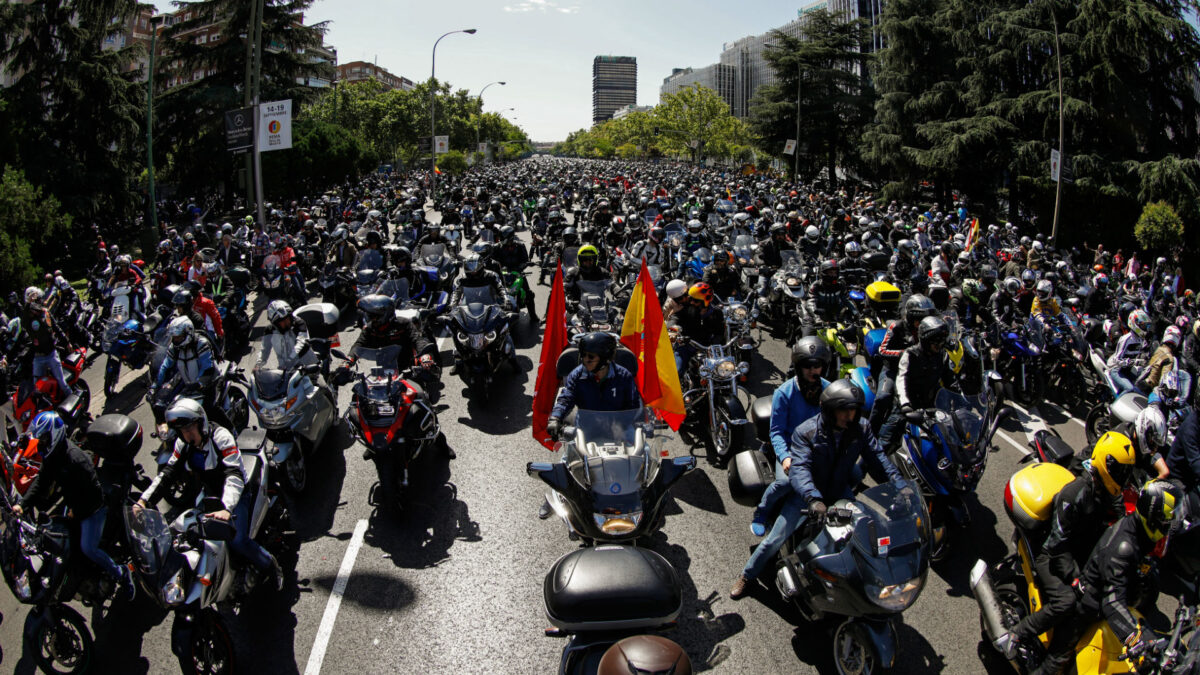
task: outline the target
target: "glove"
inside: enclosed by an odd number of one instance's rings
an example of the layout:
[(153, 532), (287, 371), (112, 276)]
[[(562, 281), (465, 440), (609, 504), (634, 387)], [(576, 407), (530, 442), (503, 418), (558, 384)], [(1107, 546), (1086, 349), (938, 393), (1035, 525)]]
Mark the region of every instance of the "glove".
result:
[(826, 519), (828, 508), (825, 503), (819, 500), (813, 500), (809, 506), (809, 511), (817, 526), (823, 525)]
[(157, 385), (151, 385), (148, 389), (146, 395), (146, 401), (151, 402), (153, 401), (157, 392)]
[(420, 357), (419, 362), (420, 366), (424, 369), (428, 370), (432, 369), (435, 365), (434, 359), (431, 355), (425, 354)]
[(547, 424), (547, 432), (553, 439), (557, 439), (561, 431), (562, 422), (556, 418), (550, 418)]

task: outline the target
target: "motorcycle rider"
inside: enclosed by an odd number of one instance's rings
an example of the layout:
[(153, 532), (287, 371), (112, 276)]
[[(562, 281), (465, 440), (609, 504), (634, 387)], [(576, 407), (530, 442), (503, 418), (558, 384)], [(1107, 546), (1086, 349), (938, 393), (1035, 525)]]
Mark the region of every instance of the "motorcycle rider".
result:
[(846, 288), (839, 279), (837, 260), (830, 259), (820, 263), (818, 279), (810, 286), (808, 295), (804, 302), (804, 314), (801, 319), (802, 323), (802, 336), (813, 335), (821, 321), (836, 321), (845, 313), (855, 314), (856, 310), (849, 300)]
[(1113, 352), (1107, 360), (1107, 376), (1119, 393), (1133, 389), (1135, 385), (1137, 369), (1143, 361), (1146, 345), (1144, 341), (1151, 324), (1151, 319), (1144, 310), (1136, 309), (1130, 313), (1127, 322), (1128, 331), (1119, 339)]
[(1093, 550), (1078, 582), (1083, 620), (1077, 623), (1077, 628), (1089, 625), (1093, 617), (1105, 619), (1118, 640), (1124, 645), (1126, 654), (1134, 656), (1142, 652), (1152, 639), (1143, 640), (1143, 627), (1130, 611), (1128, 606), (1135, 603), (1140, 589), (1139, 568), (1161, 540), (1166, 537), (1179, 513), (1184, 493), (1170, 481), (1151, 480), (1144, 485), (1138, 497), (1135, 511), (1124, 516), (1108, 527)]
[(577, 255), (578, 265), (566, 271), (564, 284), (566, 299), (573, 304), (578, 304), (582, 292), (577, 281), (603, 281), (610, 278), (607, 271), (598, 264), (599, 252), (595, 245), (589, 244), (580, 247)]
[[(1016, 296), (1021, 290), (1021, 281), (1015, 277), (1006, 277), (998, 286), (989, 303), (989, 309), (999, 329), (1010, 326), (1017, 322), (1019, 315), (1019, 310)], [(991, 344), (998, 344), (998, 330), (995, 335), (991, 336)]]
[[(917, 329), (917, 344), (906, 348), (898, 363), (896, 379), (896, 395), (899, 406), (893, 411), (886, 424), (895, 425), (898, 430), (903, 429), (907, 413), (931, 407), (942, 384), (953, 380), (954, 374), (945, 350), (946, 342), (949, 336), (949, 327), (941, 317), (934, 315), (921, 319)], [(899, 444), (903, 433), (893, 433), (886, 449), (890, 454)]]
[(201, 320), (195, 328), (205, 330), (216, 345), (223, 344), (225, 334), (221, 317), (215, 303), (210, 299), (204, 296), (202, 289), (197, 282), (191, 281), (184, 284), (184, 289), (178, 292), (172, 301), (180, 315), (187, 315), (195, 321), (198, 316)]
[(863, 480), (864, 472), (860, 463), (865, 463), (872, 474), (885, 475), (892, 483), (901, 484), (904, 478), (887, 457), (860, 413), (866, 401), (862, 390), (849, 380), (840, 378), (825, 388), (820, 397), (820, 412), (801, 424), (792, 435), (790, 452), (793, 459), (787, 474), (794, 494), (789, 495), (769, 533), (754, 551), (729, 593), (731, 600), (745, 595), (747, 584), (759, 575), (792, 533), (800, 529), (810, 518), (817, 529), (823, 522), (830, 503), (853, 497), (856, 486)]
[(261, 349), (254, 368), (259, 369), (274, 354), (280, 370), (288, 371), (298, 365), (314, 364), (318, 358), (311, 348), (307, 326), (303, 320), (293, 314), (291, 306), (285, 300), (274, 300), (267, 306), (267, 315), (269, 327), (263, 336)]
[(869, 282), (870, 272), (862, 258), (862, 247), (857, 241), (851, 240), (844, 245), (845, 256), (838, 261), (839, 276), (846, 286), (856, 286), (863, 287)]
[[(564, 379), (547, 422), (547, 433), (553, 438), (557, 438), (561, 432), (563, 421), (575, 407), (595, 411), (624, 411), (642, 407), (642, 400), (632, 373), (613, 361), (617, 348), (616, 337), (609, 333), (597, 331), (583, 335), (578, 342), (580, 362)], [(538, 513), (540, 519), (547, 519), (551, 513), (548, 501), (544, 501)]]
[(689, 287), (685, 281), (678, 279), (673, 279), (666, 284), (666, 295), (668, 296), (663, 305), (663, 313), (664, 321), (668, 320), (677, 313), (682, 310), (686, 303), (686, 295)]
[(340, 267), (352, 268), (358, 256), (358, 250), (354, 243), (350, 240), (349, 232), (345, 227), (340, 227), (335, 229), (331, 236), (332, 242), (328, 257), (335, 262)]
[(178, 434), (172, 454), (164, 467), (138, 499), (134, 510), (143, 509), (157, 500), (161, 490), (169, 489), (184, 471), (194, 474), (202, 484), (206, 495), (220, 498), (223, 509), (207, 515), (222, 521), (232, 520), (237, 531), (230, 543), (231, 550), (244, 560), (252, 564), (265, 579), (273, 580), (276, 591), (283, 589), (283, 573), (276, 559), (250, 537), (252, 493), (243, 489), (247, 479), (241, 456), (234, 434), (225, 427), (210, 422), (202, 406), (192, 399), (180, 398), (165, 412), (166, 423)]
[(1033, 673), (1057, 674), (1071, 659), (1075, 644), (1073, 632), (1067, 627), (1076, 614), (1076, 594), (1072, 586), (1080, 574), (1080, 564), (1085, 562), (1102, 533), (1107, 517), (1118, 503), (1123, 490), (1133, 475), (1136, 459), (1133, 441), (1119, 432), (1109, 431), (1097, 441), (1088, 460), (1074, 479), (1060, 490), (1053, 500), (1049, 531), (1035, 558), (1035, 567), (1043, 604), (1038, 611), (1025, 617), (997, 640), (997, 646), (1012, 660), (1025, 645), (1032, 645), (1040, 635), (1055, 629), (1045, 658)]
[(723, 299), (736, 298), (745, 298), (748, 294), (748, 290), (739, 272), (733, 265), (733, 253), (723, 246), (718, 246), (713, 251), (713, 263), (704, 273), (703, 281), (709, 285), (716, 296)]
[(220, 242), (216, 250), (215, 262), (224, 269), (228, 269), (243, 264), (243, 253), (240, 247), (235, 244), (231, 233), (226, 232), (222, 234)]
[(684, 303), (681, 309), (672, 316), (672, 323), (677, 329), (681, 337), (674, 347), (677, 370), (682, 378), (687, 366), (698, 349), (689, 343), (693, 340), (702, 345), (722, 344), (725, 330), (723, 311), (713, 302), (714, 296), (712, 289), (705, 282), (697, 282), (690, 287), (686, 295), (681, 297)]
[(451, 302), (451, 306), (456, 306), (462, 303), (464, 288), (472, 288), (489, 287), (492, 292), (492, 300), (498, 304), (503, 301), (503, 285), (499, 275), (487, 268), (484, 261), (477, 252), (469, 252), (463, 260), (464, 275), (455, 280)]
[(299, 268), (295, 253), (290, 243), (291, 235), (278, 238), (274, 246), (274, 250), (279, 259), (280, 269), (286, 271), (290, 270), (293, 281), (300, 298), (308, 298), (304, 277)]
[(377, 349), (395, 345), (400, 347), (397, 370), (405, 370), (410, 364), (417, 367), (412, 373), (412, 378), (423, 386), (431, 387), (439, 383), (440, 369), (436, 362), (437, 350), (436, 345), (415, 329), (411, 320), (397, 312), (394, 299), (388, 296), (373, 294), (360, 299), (357, 305), (367, 319), (355, 346)]
[(1178, 366), (1178, 355), (1182, 340), (1182, 333), (1178, 327), (1171, 325), (1165, 329), (1161, 343), (1151, 356), (1149, 362), (1138, 378), (1135, 384), (1144, 392), (1152, 392), (1159, 384), (1163, 376)]
[(536, 323), (538, 319), (535, 303), (535, 294), (525, 275), (524, 270), (529, 263), (529, 254), (524, 244), (516, 240), (514, 227), (506, 225), (500, 229), (500, 245), (494, 249), (493, 258), (507, 272), (514, 275), (522, 281), (525, 292), (526, 309), (531, 322)]
[(79, 523), (79, 550), (106, 573), (117, 585), (119, 596), (131, 601), (137, 593), (128, 569), (116, 564), (106, 552), (99, 547), (108, 510), (104, 502), (104, 493), (93, 463), (88, 455), (68, 439), (67, 425), (55, 411), (47, 411), (36, 416), (18, 443), (36, 442), (42, 461), (40, 469), (19, 503), (11, 507), (18, 518), (30, 507), (43, 507), (57, 502), (59, 495), (64, 499), (73, 520)]
[(144, 314), (142, 285), (144, 278), (142, 271), (132, 264), (131, 256), (125, 254), (116, 256), (113, 269), (106, 281), (105, 288), (112, 290), (117, 283), (125, 282), (129, 288), (129, 308), (134, 315), (140, 318), (144, 318)]
[(646, 238), (635, 243), (631, 249), (631, 258), (636, 261), (643, 258), (648, 266), (658, 265), (660, 267), (668, 263), (669, 255), (667, 248), (663, 243), (665, 239), (665, 230), (658, 225), (651, 227)]
[[(216, 372), (216, 361), (211, 344), (205, 335), (198, 335), (192, 320), (185, 316), (179, 316), (172, 319), (165, 332), (170, 341), (165, 357), (155, 377), (154, 384), (147, 390), (146, 399), (151, 405), (157, 423), (162, 423), (165, 410), (174, 393), (189, 385), (196, 385), (202, 394), (206, 409), (216, 414), (216, 420), (228, 428), (233, 428), (215, 400), (213, 382)], [(159, 395), (161, 387), (173, 370), (177, 372), (181, 381), (174, 391)]]
[(759, 247), (757, 255), (765, 269), (761, 271), (761, 276), (766, 277), (783, 266), (782, 251), (795, 250), (787, 238), (787, 227), (781, 223), (776, 223), (770, 226), (769, 233), (770, 238)]
[(802, 423), (820, 412), (819, 401), (821, 393), (830, 383), (821, 376), (832, 358), (830, 347), (817, 335), (800, 339), (792, 348), (791, 360), (794, 377), (787, 380), (773, 392), (769, 433), (770, 445), (774, 453), (776, 481), (765, 491), (754, 513), (751, 524), (751, 533), (761, 537), (766, 533), (766, 519), (773, 511), (777, 503), (791, 492), (787, 474), (793, 460), (789, 450), (789, 442), (795, 429)]
[(890, 416), (895, 392), (895, 382), (900, 360), (907, 349), (917, 344), (918, 326), (923, 319), (937, 314), (933, 302), (927, 296), (916, 294), (909, 297), (904, 304), (901, 320), (890, 322), (879, 347), (881, 366), (877, 377), (876, 396), (870, 416), (873, 432), (877, 433), (883, 448), (892, 447), (893, 436), (900, 427)]
[(25, 290), (25, 305), (22, 310), (21, 324), (32, 348), (32, 375), (35, 380), (45, 374), (47, 370), (54, 376), (63, 398), (73, 395), (75, 392), (66, 380), (57, 348), (59, 341), (64, 339), (49, 313), (42, 304), (44, 295), (40, 288), (32, 286)]

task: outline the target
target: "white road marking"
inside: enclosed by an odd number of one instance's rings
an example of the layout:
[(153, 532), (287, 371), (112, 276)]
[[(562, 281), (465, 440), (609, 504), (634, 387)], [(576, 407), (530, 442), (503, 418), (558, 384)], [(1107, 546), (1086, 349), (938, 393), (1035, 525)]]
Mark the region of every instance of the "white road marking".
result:
[(1030, 454), (1030, 450), (1026, 446), (1019, 443), (1006, 432), (1002, 430), (997, 430), (997, 436), (1006, 441), (1024, 455)]
[(319, 675), (323, 664), (328, 643), (333, 631), (336, 619), (345, 590), (358, 553), (362, 546), (368, 522), (365, 518), (357, 522), (330, 595), (310, 653), (304, 675)]
[[(1085, 423), (1074, 416), (1068, 411), (1061, 406), (1054, 404), (1049, 401), (1044, 401), (1041, 405), (1051, 405), (1071, 422), (1077, 424), (1082, 428), (1086, 428)], [(1029, 410), (1014, 402), (1010, 401), (1005, 401), (1005, 404), (1028, 414), (1032, 414)]]

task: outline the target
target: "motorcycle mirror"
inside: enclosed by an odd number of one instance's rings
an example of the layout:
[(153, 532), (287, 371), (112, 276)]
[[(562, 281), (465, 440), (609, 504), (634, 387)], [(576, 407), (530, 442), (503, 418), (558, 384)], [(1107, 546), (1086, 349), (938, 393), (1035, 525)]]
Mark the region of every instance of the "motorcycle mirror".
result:
[(909, 411), (905, 416), (908, 422), (912, 424), (920, 424), (924, 419), (924, 413), (921, 411)]
[(549, 462), (529, 462), (527, 465), (527, 474), (531, 476), (539, 474), (546, 471), (553, 471), (553, 463)]
[(676, 457), (672, 459), (672, 464), (682, 468), (686, 471), (690, 471), (696, 467), (696, 458), (691, 456), (686, 457)]
[(345, 353), (340, 350), (336, 349), (331, 349), (330, 352), (331, 355), (341, 360), (349, 360)]

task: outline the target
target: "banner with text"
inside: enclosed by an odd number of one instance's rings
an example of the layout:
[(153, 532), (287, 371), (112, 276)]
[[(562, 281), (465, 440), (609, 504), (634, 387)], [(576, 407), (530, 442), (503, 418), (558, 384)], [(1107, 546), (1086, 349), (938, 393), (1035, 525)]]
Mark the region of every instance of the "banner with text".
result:
[(261, 103), (259, 107), (258, 130), (258, 150), (262, 152), (292, 148), (292, 100), (286, 100)]

